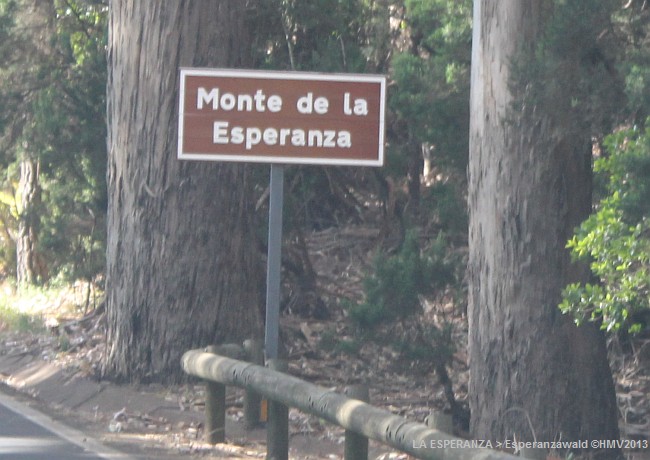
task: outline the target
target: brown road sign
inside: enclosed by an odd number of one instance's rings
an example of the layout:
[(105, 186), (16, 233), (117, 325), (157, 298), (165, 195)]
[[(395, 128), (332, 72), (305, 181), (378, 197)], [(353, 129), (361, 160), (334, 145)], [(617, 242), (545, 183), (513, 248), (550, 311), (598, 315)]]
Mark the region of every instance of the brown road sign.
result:
[(180, 75), (179, 130), (178, 159), (296, 164), (382, 166), (384, 153), (385, 76), (346, 74), (326, 74), (295, 72), (273, 72), (183, 68)]

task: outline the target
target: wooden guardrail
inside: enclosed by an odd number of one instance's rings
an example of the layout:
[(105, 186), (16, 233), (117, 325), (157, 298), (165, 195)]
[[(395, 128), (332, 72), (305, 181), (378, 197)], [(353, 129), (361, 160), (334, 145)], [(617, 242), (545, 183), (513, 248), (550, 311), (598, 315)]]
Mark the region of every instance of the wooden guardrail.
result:
[[(262, 395), (269, 400), (268, 428), (275, 432), (274, 436), (284, 436), (286, 440), (275, 440), (267, 446), (267, 459), (282, 460), (288, 457), (288, 407), (294, 407), (306, 413), (314, 415), (339, 426), (357, 436), (355, 443), (359, 442), (359, 436), (375, 440), (407, 453), (416, 458), (430, 460), (522, 460), (510, 454), (483, 448), (461, 447), (471, 442), (429, 427), (422, 423), (414, 422), (356, 399), (350, 398), (333, 391), (307, 382), (279, 371), (202, 350), (191, 350), (184, 354), (181, 361), (184, 372), (206, 380), (214, 391), (214, 385), (224, 385), (224, 398), (226, 385), (234, 385)], [(286, 364), (273, 360), (268, 365), (273, 368), (286, 369)], [(358, 454), (349, 454), (357, 459)], [(365, 454), (367, 459), (367, 439)]]

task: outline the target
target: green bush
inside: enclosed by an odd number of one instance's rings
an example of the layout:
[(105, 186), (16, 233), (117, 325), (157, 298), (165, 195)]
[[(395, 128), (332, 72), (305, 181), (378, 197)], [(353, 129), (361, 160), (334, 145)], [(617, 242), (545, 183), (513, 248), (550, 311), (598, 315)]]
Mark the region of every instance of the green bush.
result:
[(444, 182), (440, 181), (428, 188), (425, 197), (425, 202), (430, 204), (430, 213), (441, 229), (451, 235), (461, 235), (466, 238), (468, 223), (467, 207), (462, 193), (459, 189), (458, 183), (453, 182)]
[(405, 318), (419, 311), (421, 297), (455, 282), (455, 264), (447, 256), (447, 245), (445, 237), (441, 234), (433, 243), (430, 249), (424, 253), (421, 252), (417, 237), (414, 232), (408, 232), (401, 248), (396, 255), (379, 254), (374, 260), (374, 272), (363, 280), (366, 301), (348, 308), (349, 317), (353, 324), (362, 330), (369, 330), (384, 322)]
[(440, 328), (433, 325), (419, 323), (414, 325), (408, 337), (402, 338), (396, 342), (396, 350), (408, 360), (417, 362), (446, 363), (450, 360), (456, 350), (452, 335), (453, 331), (452, 324), (446, 323)]
[(578, 229), (568, 244), (574, 258), (580, 260), (589, 260), (591, 269), (598, 281), (594, 283), (574, 283), (565, 288), (560, 308), (565, 313), (573, 314), (578, 323), (585, 320), (601, 321), (603, 330), (615, 331), (625, 326), (630, 332), (637, 332), (641, 326), (632, 320), (636, 313), (650, 309), (650, 222), (647, 217), (650, 210), (650, 119), (644, 131), (634, 128), (610, 135), (606, 141), (607, 154), (595, 161), (595, 170), (600, 179), (604, 179), (606, 196), (601, 200), (596, 210)]

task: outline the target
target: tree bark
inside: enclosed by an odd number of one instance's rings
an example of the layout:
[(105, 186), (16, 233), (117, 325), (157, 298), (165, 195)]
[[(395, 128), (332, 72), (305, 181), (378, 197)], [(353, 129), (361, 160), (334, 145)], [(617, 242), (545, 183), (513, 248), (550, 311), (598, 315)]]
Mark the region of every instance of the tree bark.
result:
[[(20, 192), (20, 211), (16, 243), (16, 280), (18, 286), (24, 286), (46, 281), (47, 277), (47, 268), (42, 255), (38, 250), (39, 235), (42, 207), (42, 189), (39, 176), (40, 168), (39, 153), (29, 139), (22, 139), (23, 157), (20, 161), (20, 178), (18, 187)], [(55, 18), (54, 5), (53, 0), (23, 0), (20, 4), (17, 20), (27, 36), (31, 38), (30, 44), (25, 52), (24, 60), (42, 71), (41, 67), (54, 53), (52, 42), (54, 30), (53, 22)], [(24, 102), (29, 105), (34, 102), (34, 96), (27, 91), (29, 95)], [(34, 121), (26, 117), (23, 123), (27, 124)]]
[(263, 278), (252, 219), (254, 202), (248, 168), (241, 165), (186, 162), (176, 160), (179, 68), (183, 66), (242, 67), (249, 64), (250, 39), (245, 22), (247, 2), (239, 0), (168, 0), (161, 2), (114, 0), (110, 5), (108, 108), (109, 127), (107, 279), (108, 348), (105, 376), (119, 380), (142, 381), (150, 380), (175, 381), (181, 378), (180, 357), (187, 349), (227, 341), (239, 341), (261, 333), (260, 307)]
[(39, 210), (41, 203), (41, 186), (39, 180), (39, 160), (32, 158), (26, 158), (20, 161), (20, 178), (19, 185), (21, 206), (18, 222), (18, 229), (16, 241), (16, 255), (17, 269), (16, 274), (18, 287), (32, 285), (46, 277), (46, 273), (42, 258), (38, 252), (38, 234), (40, 217)]
[(569, 317), (563, 316), (557, 307), (565, 284), (584, 278), (588, 273), (585, 267), (573, 265), (565, 245), (573, 230), (591, 211), (591, 158), (589, 133), (580, 132), (576, 114), (559, 99), (554, 113), (546, 113), (532, 101), (515, 104), (525, 94), (512, 86), (511, 64), (520, 54), (532, 51), (552, 10), (552, 0), (501, 0), (491, 2), (475, 1), (472, 64), (469, 188), (470, 233), (469, 288), (470, 406), (472, 414), (471, 430), (476, 438), (497, 440), (512, 439), (546, 441), (618, 438), (616, 400), (602, 334), (592, 325), (577, 328)]

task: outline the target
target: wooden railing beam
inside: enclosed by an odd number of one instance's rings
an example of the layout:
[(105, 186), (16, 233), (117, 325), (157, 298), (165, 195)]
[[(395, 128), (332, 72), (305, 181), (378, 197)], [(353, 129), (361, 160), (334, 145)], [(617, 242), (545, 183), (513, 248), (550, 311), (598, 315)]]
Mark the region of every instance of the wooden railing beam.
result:
[(474, 448), (457, 448), (467, 441), (443, 432), (429, 428), (422, 423), (413, 422), (387, 411), (370, 405), (355, 399), (351, 399), (328, 389), (306, 382), (295, 377), (253, 364), (207, 353), (202, 350), (192, 350), (185, 353), (182, 358), (182, 366), (186, 373), (203, 379), (237, 386), (254, 391), (269, 399), (319, 417), (332, 423), (388, 445), (420, 459), (441, 460), (522, 460), (512, 455), (488, 449)]

